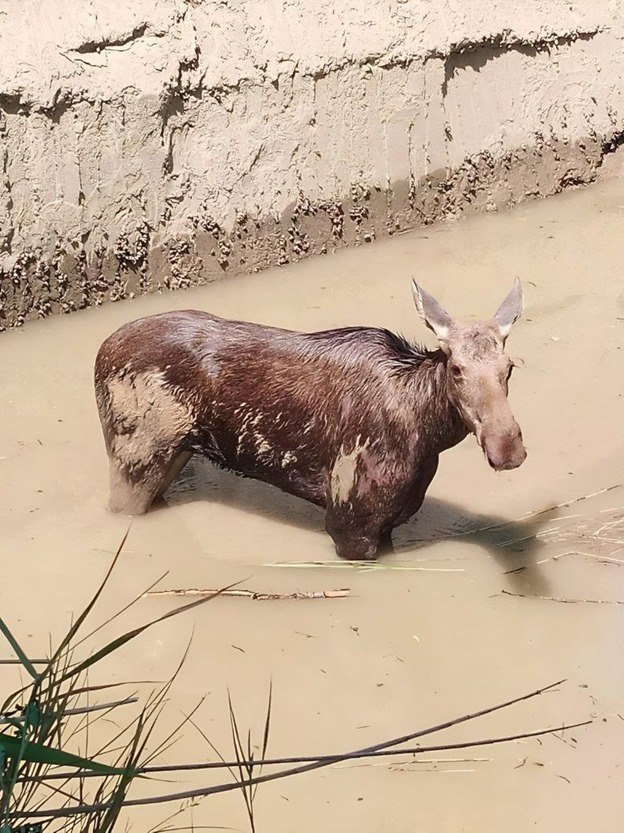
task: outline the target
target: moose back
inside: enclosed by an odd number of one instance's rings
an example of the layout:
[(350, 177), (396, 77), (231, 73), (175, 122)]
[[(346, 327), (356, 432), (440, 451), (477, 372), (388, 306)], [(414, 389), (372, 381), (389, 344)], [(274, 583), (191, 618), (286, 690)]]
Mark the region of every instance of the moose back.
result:
[(392, 528), (408, 520), (420, 507), (437, 468), (439, 454), (474, 433), (490, 465), (497, 470), (519, 467), (526, 457), (521, 433), (506, 399), (513, 364), (504, 351), (507, 334), (522, 310), (522, 289), (518, 280), (490, 321), (461, 323), (453, 319), (430, 294), (414, 283), (413, 294), (420, 317), (438, 338), (439, 349), (426, 352), (384, 329), (357, 327), (302, 333), (225, 319), (200, 311), (180, 311), (151, 316), (122, 326), (101, 345), (95, 364), (96, 398), (110, 465), (110, 510), (141, 515), (163, 493), (195, 452), (217, 464), (245, 476), (262, 480), (326, 509), (326, 528), (340, 557), (361, 560), (375, 559), (381, 547), (390, 543)]

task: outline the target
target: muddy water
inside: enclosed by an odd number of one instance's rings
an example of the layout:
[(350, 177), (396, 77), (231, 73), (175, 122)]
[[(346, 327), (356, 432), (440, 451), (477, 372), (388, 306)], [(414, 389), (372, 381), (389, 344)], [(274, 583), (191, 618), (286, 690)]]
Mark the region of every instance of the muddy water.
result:
[[(0, 337), (0, 610), (33, 655), (45, 653), (49, 634), (58, 637), (101, 579), (128, 523), (106, 512), (106, 464), (92, 393), (92, 361), (102, 339), (125, 320), (168, 309), (190, 307), (303, 330), (362, 323), (387, 326), (428, 341), (410, 300), (409, 278), (414, 275), (457, 315), (489, 315), (518, 274), (525, 283), (526, 313), (509, 338), (509, 351), (519, 361), (510, 396), (529, 451), (523, 468), (498, 475), (488, 469), (472, 438), (445, 455), (419, 518), (397, 531), (397, 552), (372, 569), (357, 569), (336, 560), (319, 510), (264, 486), (235, 478), (195, 459), (166, 495), (166, 505), (133, 522), (124, 553), (92, 621), (100, 623), (167, 571), (159, 589), (213, 588), (239, 581), (255, 591), (282, 593), (350, 588), (349, 598), (312, 601), (256, 601), (225, 597), (149, 631), (99, 673), (110, 680), (164, 680), (172, 673), (192, 633), (193, 641), (161, 725), (162, 734), (203, 697), (195, 720), (216, 745), (230, 752), (225, 689), (230, 688), (242, 726), (261, 734), (268, 686), (273, 679), (274, 703), (270, 751), (276, 754), (326, 753), (368, 745), (567, 677), (555, 692), (442, 735), (451, 742), (593, 718), (593, 725), (559, 736), (451, 753), (345, 765), (262, 787), (257, 796), (257, 830), (269, 833), (327, 831), (603, 831), (621, 830), (624, 733), (623, 635), (624, 631), (624, 283), (624, 182), (614, 182), (514, 210), (406, 234), (369, 247), (183, 293), (141, 299), (36, 324)], [(205, 801), (192, 810), (193, 823), (247, 829), (241, 797), (231, 795)], [(178, 598), (147, 596), (96, 637), (100, 640), (169, 609)], [(188, 726), (166, 761), (214, 757), (200, 734)], [(179, 807), (143, 809), (133, 820), (141, 831)], [(156, 788), (169, 793), (209, 782), (209, 777), (189, 776)], [(188, 825), (189, 812), (174, 822)]]

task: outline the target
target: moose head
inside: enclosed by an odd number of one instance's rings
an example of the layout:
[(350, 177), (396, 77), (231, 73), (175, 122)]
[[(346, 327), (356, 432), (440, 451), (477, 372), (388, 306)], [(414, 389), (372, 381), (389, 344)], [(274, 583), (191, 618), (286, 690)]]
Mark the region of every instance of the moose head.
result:
[(514, 365), (505, 352), (505, 343), (512, 326), (522, 313), (523, 297), (521, 282), (517, 278), (513, 287), (490, 321), (460, 322), (451, 317), (434, 298), (414, 281), (413, 286), (414, 299), (419, 313), (425, 324), (433, 331), (446, 358), (446, 381), (448, 397), (470, 432), (474, 433), (491, 467), (497, 471), (516, 468), (524, 462), (526, 454), (520, 429), (513, 415), (507, 398), (509, 382)]

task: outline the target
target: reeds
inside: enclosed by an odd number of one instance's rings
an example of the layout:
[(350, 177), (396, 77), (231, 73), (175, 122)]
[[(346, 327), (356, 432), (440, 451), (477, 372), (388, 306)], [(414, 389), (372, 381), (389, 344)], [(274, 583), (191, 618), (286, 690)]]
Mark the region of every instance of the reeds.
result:
[[(110, 721), (110, 737), (92, 752), (89, 746), (95, 722), (123, 714), (123, 709), (140, 701), (136, 693), (92, 704), (91, 699), (121, 684), (89, 685), (89, 672), (123, 646), (157, 624), (215, 598), (220, 591), (174, 609), (149, 622), (117, 636), (85, 658), (77, 659), (77, 649), (102, 626), (83, 637), (84, 624), (98, 601), (124, 545), (124, 538), (100, 587), (48, 659), (30, 660), (5, 622), (0, 619), (0, 630), (11, 648), (29, 681), (5, 699), (0, 711), (0, 833), (38, 833), (45, 828), (66, 833), (108, 833), (117, 828), (121, 811), (126, 807), (195, 801), (226, 791), (241, 790), (251, 833), (256, 833), (255, 794), (260, 784), (348, 761), (401, 756), (409, 761), (424, 753), (488, 746), (558, 732), (585, 725), (590, 721), (456, 743), (421, 744), (422, 739), (556, 689), (562, 680), (500, 703), (360, 749), (329, 754), (268, 757), (274, 695), (270, 688), (259, 753), (256, 759), (251, 732), (243, 732), (228, 694), (228, 714), (234, 754), (230, 761), (217, 750), (190, 713), (166, 738), (155, 742), (166, 700), (189, 648), (172, 678), (148, 697), (136, 715), (119, 728), (118, 720)], [(228, 771), (232, 780), (208, 784), (194, 789), (139, 797), (129, 796), (134, 785), (159, 773)], [(214, 760), (171, 765), (154, 763), (181, 734), (185, 723), (196, 725), (216, 755)], [(66, 750), (84, 748), (82, 756)]]

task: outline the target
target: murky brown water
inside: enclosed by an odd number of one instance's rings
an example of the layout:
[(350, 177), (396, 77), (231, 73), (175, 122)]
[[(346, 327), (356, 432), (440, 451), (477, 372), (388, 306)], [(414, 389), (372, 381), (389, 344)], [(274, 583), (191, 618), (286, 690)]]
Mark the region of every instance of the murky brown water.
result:
[[(0, 337), (0, 602), (2, 614), (33, 654), (46, 652), (49, 632), (58, 637), (101, 579), (128, 523), (106, 512), (106, 463), (92, 392), (92, 362), (101, 340), (124, 321), (165, 309), (191, 307), (301, 330), (363, 323), (387, 326), (426, 339), (410, 300), (409, 277), (414, 276), (456, 314), (491, 314), (517, 274), (525, 282), (526, 312), (510, 336), (509, 352), (523, 361), (512, 382), (511, 400), (530, 454), (518, 471), (496, 475), (486, 465), (473, 439), (446, 453), (420, 516), (396, 534), (397, 553), (367, 571), (337, 562), (320, 511), (259, 483), (240, 480), (194, 460), (166, 497), (169, 505), (133, 522), (127, 547), (93, 620), (99, 623), (167, 570), (161, 588), (217, 587), (237, 581), (254, 590), (280, 593), (350, 588), (349, 599), (263, 602), (224, 597), (149, 632), (109, 664), (109, 679), (165, 679), (173, 671), (194, 628), (192, 648), (176, 685), (162, 733), (205, 695), (195, 721), (225, 751), (230, 749), (225, 690), (230, 687), (243, 726), (252, 725), (260, 738), (269, 681), (274, 680), (274, 707), (270, 751), (277, 755), (333, 752), (365, 745), (567, 678), (559, 690), (443, 736), (453, 741), (594, 718), (593, 725), (567, 734), (460, 753), (435, 754), (406, 765), (399, 760), (352, 763), (260, 788), (257, 800), (258, 833), (465, 831), (620, 831), (623, 817), (624, 725), (624, 434), (624, 184), (621, 180), (516, 210), (407, 234), (368, 247), (193, 291), (138, 300), (36, 324)], [(193, 823), (246, 829), (242, 800), (232, 795), (205, 801), (193, 810)], [(146, 597), (100, 638), (165, 611), (178, 600)], [(188, 727), (167, 760), (194, 760), (213, 756), (200, 734)], [(135, 829), (143, 830), (178, 807), (150, 809), (135, 817)], [(206, 783), (208, 778), (188, 777), (163, 792)]]

